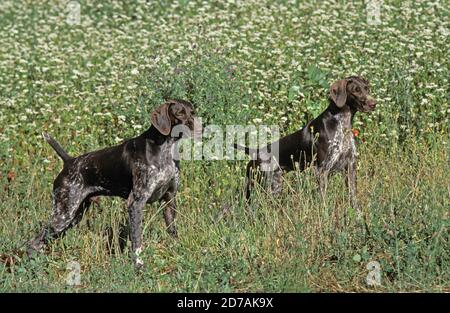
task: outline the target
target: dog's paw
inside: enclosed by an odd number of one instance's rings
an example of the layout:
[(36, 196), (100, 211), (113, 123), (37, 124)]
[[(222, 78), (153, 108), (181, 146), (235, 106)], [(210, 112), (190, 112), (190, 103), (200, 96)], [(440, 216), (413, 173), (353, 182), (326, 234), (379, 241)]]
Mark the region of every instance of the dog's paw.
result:
[(140, 256), (142, 252), (142, 248), (139, 248), (135, 250), (133, 254), (133, 263), (136, 270), (140, 271), (142, 270), (144, 266), (144, 262)]
[(144, 261), (143, 263), (142, 259), (138, 258), (134, 261), (134, 267), (136, 271), (140, 273), (141, 272), (143, 271), (144, 267)]
[(174, 227), (169, 227), (167, 230), (171, 237), (175, 238), (176, 239), (178, 238), (178, 234), (176, 228)]

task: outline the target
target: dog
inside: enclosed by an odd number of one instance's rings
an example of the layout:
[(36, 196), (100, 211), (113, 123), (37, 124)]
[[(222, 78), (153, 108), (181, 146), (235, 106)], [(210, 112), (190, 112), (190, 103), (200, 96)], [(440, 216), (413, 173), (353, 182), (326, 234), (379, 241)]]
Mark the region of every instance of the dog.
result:
[[(235, 148), (253, 156), (252, 160), (247, 164), (245, 197), (249, 202), (251, 195), (251, 191), (256, 183), (264, 183), (269, 192), (276, 196), (282, 191), (282, 174), (294, 170), (297, 164), (300, 171), (312, 164), (318, 180), (322, 196), (326, 195), (327, 183), (329, 175), (339, 171), (344, 171), (352, 205), (357, 211), (358, 217), (362, 214), (357, 204), (356, 197), (357, 188), (356, 181), (356, 166), (357, 152), (352, 127), (352, 121), (357, 111), (364, 112), (372, 112), (376, 106), (376, 101), (369, 93), (369, 82), (364, 78), (357, 76), (351, 76), (331, 84), (329, 95), (329, 105), (318, 117), (308, 123), (305, 127), (262, 148), (254, 149), (235, 144)], [(277, 153), (273, 153), (274, 148), (278, 149)]]
[(58, 143), (49, 134), (44, 134), (45, 139), (62, 159), (64, 163), (63, 169), (56, 178), (53, 185), (53, 213), (49, 222), (28, 245), (27, 253), (30, 257), (37, 251), (41, 251), (48, 242), (63, 235), (66, 230), (80, 222), (84, 213), (89, 207), (93, 197), (102, 196), (118, 196), (127, 200), (129, 217), (132, 258), (134, 265), (138, 268), (142, 267), (143, 262), (139, 256), (142, 250), (142, 212), (145, 204), (160, 201), (165, 203), (164, 217), (168, 232), (173, 236), (177, 238), (177, 231), (174, 222), (176, 211), (176, 202), (175, 198), (179, 183), (179, 161), (174, 159), (174, 151), (178, 140), (190, 133), (195, 137), (201, 132), (201, 124), (195, 116), (194, 108), (190, 102), (176, 99), (167, 101), (151, 113), (151, 127), (139, 136), (125, 141), (119, 145), (88, 153), (75, 157), (68, 155)]

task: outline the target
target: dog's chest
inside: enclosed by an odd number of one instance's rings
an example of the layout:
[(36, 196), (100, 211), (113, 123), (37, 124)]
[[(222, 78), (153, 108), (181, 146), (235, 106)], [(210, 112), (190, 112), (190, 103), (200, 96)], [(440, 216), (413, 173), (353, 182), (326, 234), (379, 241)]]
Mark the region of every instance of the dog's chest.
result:
[(342, 114), (336, 117), (337, 123), (337, 127), (333, 138), (330, 138), (326, 158), (322, 166), (328, 171), (332, 171), (341, 170), (345, 169), (347, 165), (354, 162), (356, 158), (356, 148), (353, 134), (351, 128), (351, 116)]
[(160, 151), (158, 157), (155, 158), (154, 155), (147, 161), (147, 165), (142, 166), (142, 171), (145, 171), (145, 175), (143, 175), (146, 179), (145, 183), (142, 185), (148, 198), (148, 203), (160, 200), (168, 190), (174, 183), (178, 186), (178, 178), (179, 174), (178, 169), (173, 158), (172, 148), (171, 145), (164, 145)]
[(160, 200), (170, 187), (173, 181), (173, 180), (178, 181), (178, 170), (173, 161), (171, 159), (170, 162), (164, 166), (159, 168), (155, 165), (151, 165), (148, 173), (149, 177), (149, 182), (147, 188), (148, 191), (151, 192), (148, 202), (152, 202)]

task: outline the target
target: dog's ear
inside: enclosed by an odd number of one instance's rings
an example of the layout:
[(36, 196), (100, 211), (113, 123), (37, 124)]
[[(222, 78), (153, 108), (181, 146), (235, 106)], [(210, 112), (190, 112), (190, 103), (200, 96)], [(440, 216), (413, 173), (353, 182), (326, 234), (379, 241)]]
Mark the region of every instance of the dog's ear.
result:
[(170, 103), (164, 103), (164, 104), (157, 108), (155, 110), (151, 115), (151, 121), (153, 126), (162, 134), (166, 136), (170, 134), (171, 128), (171, 120), (169, 116), (169, 109)]
[(337, 107), (342, 108), (345, 104), (347, 100), (347, 86), (348, 80), (346, 79), (342, 79), (332, 84), (330, 88), (330, 96), (332, 100), (333, 100)]
[(185, 123), (190, 117), (190, 111), (192, 110), (187, 110), (187, 105), (184, 103), (183, 103), (176, 101), (177, 102), (173, 102), (173, 104), (170, 109), (170, 112), (174, 118), (182, 123)]

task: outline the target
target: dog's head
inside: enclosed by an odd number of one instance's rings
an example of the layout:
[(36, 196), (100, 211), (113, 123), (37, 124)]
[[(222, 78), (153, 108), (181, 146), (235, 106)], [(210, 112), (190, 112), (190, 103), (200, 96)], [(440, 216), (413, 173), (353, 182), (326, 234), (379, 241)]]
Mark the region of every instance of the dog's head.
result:
[(178, 138), (190, 136), (197, 137), (201, 134), (202, 126), (199, 120), (195, 116), (194, 108), (190, 102), (184, 100), (170, 99), (154, 110), (151, 114), (151, 121), (153, 126), (164, 136), (172, 135), (174, 137)]
[(370, 95), (369, 82), (365, 79), (361, 77), (357, 76), (351, 76), (344, 79), (338, 81), (331, 85), (330, 90), (330, 99), (335, 103), (338, 108), (341, 108), (347, 105), (357, 110), (362, 112), (366, 112), (373, 111), (376, 106), (376, 102), (374, 98)]

